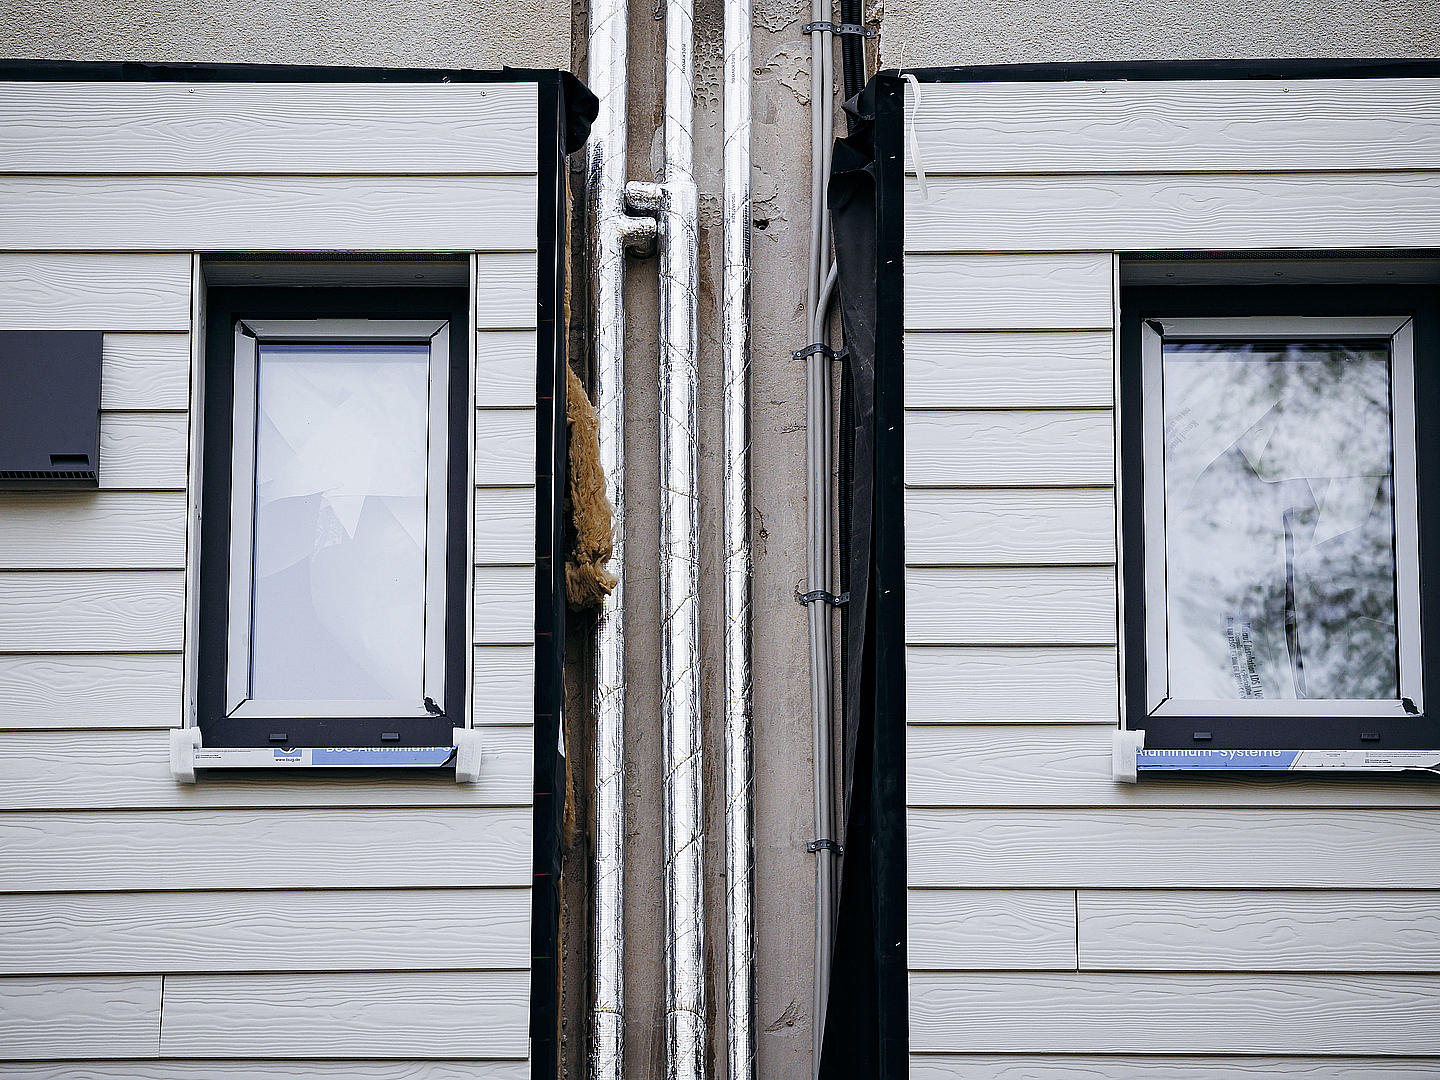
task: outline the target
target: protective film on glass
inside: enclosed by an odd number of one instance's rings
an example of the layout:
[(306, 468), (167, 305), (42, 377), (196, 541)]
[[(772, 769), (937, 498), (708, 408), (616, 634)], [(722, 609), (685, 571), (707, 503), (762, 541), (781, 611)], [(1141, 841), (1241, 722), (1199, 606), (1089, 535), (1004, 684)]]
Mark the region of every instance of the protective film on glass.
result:
[(1162, 354), (1166, 603), (1169, 697), (1203, 700), (1395, 699), (1399, 694), (1390, 358), (1388, 344), (1166, 342)]
[(427, 432), (430, 348), (425, 345), (338, 345), (262, 344), (258, 348), (257, 420), (251, 675), (251, 697), (263, 700), (419, 700), (423, 697), (426, 563)]

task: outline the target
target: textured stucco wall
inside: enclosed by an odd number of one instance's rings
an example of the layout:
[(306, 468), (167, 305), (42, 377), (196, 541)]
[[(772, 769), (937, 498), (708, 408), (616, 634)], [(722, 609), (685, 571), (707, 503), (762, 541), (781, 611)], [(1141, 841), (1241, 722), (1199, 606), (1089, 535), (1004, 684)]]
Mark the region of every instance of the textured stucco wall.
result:
[(103, 0), (0, 0), (0, 56), (10, 58), (311, 64), (492, 68), (502, 66), (569, 67), (571, 12), (569, 0), (533, 0), (522, 5), (500, 0), (466, 0), (460, 3), (431, 0), (214, 0), (201, 4), (166, 0), (108, 3)]
[(1440, 5), (1430, 0), (1180, 0), (883, 0), (882, 61), (885, 67), (1117, 60), (1336, 57), (1434, 57), (1440, 54)]

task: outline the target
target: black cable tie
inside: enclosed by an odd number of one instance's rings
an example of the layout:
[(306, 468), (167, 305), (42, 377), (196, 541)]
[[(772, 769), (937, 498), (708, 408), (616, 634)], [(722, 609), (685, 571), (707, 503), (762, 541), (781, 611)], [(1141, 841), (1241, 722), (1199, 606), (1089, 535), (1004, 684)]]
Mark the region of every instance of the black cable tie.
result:
[(813, 354), (822, 354), (832, 361), (843, 360), (848, 354), (848, 348), (843, 348), (837, 351), (824, 344), (816, 343), (792, 352), (792, 358), (797, 361), (802, 360)]
[(827, 31), (833, 34), (843, 36), (857, 36), (865, 38), (873, 38), (877, 36), (877, 31), (873, 28), (859, 24), (847, 23), (833, 23), (820, 21), (807, 23), (802, 26), (802, 33), (808, 35), (816, 31)]
[(849, 604), (849, 592), (836, 595), (824, 590), (817, 590), (797, 595), (797, 602), (804, 606), (817, 601), (823, 601), (834, 606)]
[(838, 842), (831, 839), (826, 838), (823, 838), (807, 842), (806, 848), (807, 852), (815, 853), (821, 850), (830, 850), (839, 855), (844, 855), (843, 848)]

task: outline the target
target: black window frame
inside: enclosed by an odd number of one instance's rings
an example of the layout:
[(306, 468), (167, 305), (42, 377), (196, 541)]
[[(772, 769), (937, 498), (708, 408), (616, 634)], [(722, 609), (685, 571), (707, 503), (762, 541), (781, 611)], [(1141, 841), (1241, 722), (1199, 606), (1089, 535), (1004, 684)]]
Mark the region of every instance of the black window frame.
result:
[[(1178, 285), (1121, 286), (1118, 441), (1120, 496), (1124, 726), (1129, 730), (1145, 730), (1145, 750), (1440, 750), (1440, 704), (1432, 698), (1440, 689), (1436, 653), (1440, 646), (1440, 288), (1422, 285)], [(1418, 714), (1403, 716), (1148, 716), (1146, 696), (1147, 652), (1145, 600), (1144, 462), (1142, 422), (1142, 326), (1148, 319), (1265, 316), (1355, 317), (1408, 315), (1414, 319), (1415, 409), (1423, 706)]]
[[(465, 726), (469, 644), (467, 639), (469, 434), (471, 342), (468, 289), (461, 287), (390, 288), (368, 287), (231, 287), (208, 289), (205, 343), (205, 369), (196, 697), (197, 720), (207, 747), (427, 747), (452, 745), (454, 728)], [(450, 323), (445, 568), (444, 700), (436, 702), (442, 713), (433, 717), (311, 716), (276, 718), (226, 716), (226, 649), (229, 637), (232, 452), (234, 409), (234, 335), (237, 321), (252, 319), (356, 319), (443, 319)]]

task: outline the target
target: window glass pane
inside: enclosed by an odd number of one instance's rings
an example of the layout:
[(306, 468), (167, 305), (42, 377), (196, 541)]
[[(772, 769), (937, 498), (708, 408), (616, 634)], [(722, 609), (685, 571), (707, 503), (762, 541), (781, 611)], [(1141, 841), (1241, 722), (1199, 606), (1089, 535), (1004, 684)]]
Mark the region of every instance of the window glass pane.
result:
[(1310, 343), (1164, 343), (1162, 356), (1167, 630), (1169, 695), (1180, 699), (1395, 699), (1398, 686), (1389, 346)]
[(423, 696), (429, 350), (426, 345), (266, 345), (258, 346), (257, 430), (251, 695), (258, 700), (400, 699), (418, 702)]

